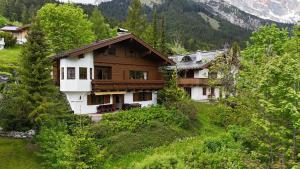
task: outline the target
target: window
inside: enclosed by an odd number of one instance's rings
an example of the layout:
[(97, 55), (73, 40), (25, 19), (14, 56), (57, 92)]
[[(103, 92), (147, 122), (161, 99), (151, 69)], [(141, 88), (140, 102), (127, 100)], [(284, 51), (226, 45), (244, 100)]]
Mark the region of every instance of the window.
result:
[(75, 67), (68, 67), (67, 70), (67, 79), (75, 79)]
[(152, 100), (152, 92), (140, 92), (136, 93), (133, 93), (133, 100), (134, 102), (143, 101), (148, 101)]
[(92, 81), (93, 77), (93, 70), (94, 69), (90, 68), (90, 78)]
[(202, 90), (203, 95), (205, 96), (207, 92), (207, 88), (205, 87), (203, 87)]
[(148, 72), (138, 71), (130, 71), (129, 74), (129, 79), (133, 79), (144, 80), (148, 80)]
[(87, 99), (88, 105), (96, 105), (105, 104), (109, 104), (110, 102), (110, 95), (98, 95), (100, 96), (92, 95), (88, 95)]
[(61, 79), (64, 80), (64, 68), (62, 66), (61, 71)]
[(87, 68), (85, 67), (80, 67), (79, 70), (79, 79), (86, 80), (87, 78)]
[(112, 72), (111, 67), (107, 67), (97, 66), (99, 67), (95, 67), (95, 78), (101, 80), (111, 80), (112, 76)]

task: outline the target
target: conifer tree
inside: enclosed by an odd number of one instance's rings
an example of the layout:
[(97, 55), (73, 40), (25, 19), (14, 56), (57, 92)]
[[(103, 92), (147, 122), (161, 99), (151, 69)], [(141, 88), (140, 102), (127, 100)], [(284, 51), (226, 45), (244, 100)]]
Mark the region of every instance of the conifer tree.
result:
[(161, 30), (160, 35), (160, 46), (159, 48), (161, 52), (165, 54), (167, 51), (166, 42), (165, 27), (165, 20), (164, 16), (161, 17), (161, 21), (160, 32)]
[(141, 2), (139, 1), (141, 0), (132, 0), (128, 10), (128, 14), (127, 19), (125, 25), (128, 30), (132, 33), (139, 37), (141, 37), (143, 36), (143, 32), (146, 30), (147, 26), (146, 17), (143, 11)]
[(158, 32), (157, 17), (157, 12), (156, 8), (154, 8), (152, 16), (152, 44), (154, 48), (157, 48), (158, 46)]
[(96, 36), (97, 40), (100, 40), (115, 36), (117, 32), (115, 31), (117, 30), (112, 30), (109, 25), (110, 24), (105, 23), (105, 19), (101, 13), (102, 12), (97, 9), (98, 8), (94, 8), (94, 9), (90, 18), (90, 21), (93, 23), (92, 28)]

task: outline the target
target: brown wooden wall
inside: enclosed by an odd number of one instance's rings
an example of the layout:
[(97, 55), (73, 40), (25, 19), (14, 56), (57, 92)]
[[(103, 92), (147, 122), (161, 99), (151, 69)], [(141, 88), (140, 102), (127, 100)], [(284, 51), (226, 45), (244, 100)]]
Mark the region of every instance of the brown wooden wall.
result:
[(159, 67), (164, 64), (164, 62), (149, 52), (145, 50), (129, 45), (125, 43), (115, 44), (110, 46), (110, 48), (116, 48), (116, 55), (109, 55), (106, 49), (101, 49), (103, 50), (94, 51), (94, 62), (95, 66), (107, 66), (112, 67), (112, 81), (117, 80), (129, 80), (129, 71), (131, 70), (140, 71), (144, 71), (148, 72), (148, 80), (163, 80), (162, 72), (159, 72)]

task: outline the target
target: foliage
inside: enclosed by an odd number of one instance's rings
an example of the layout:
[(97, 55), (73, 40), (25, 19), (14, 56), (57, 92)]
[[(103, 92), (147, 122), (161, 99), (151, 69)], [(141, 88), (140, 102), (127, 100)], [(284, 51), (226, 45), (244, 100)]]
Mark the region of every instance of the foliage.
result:
[(4, 38), (5, 43), (5, 47), (7, 48), (14, 47), (16, 44), (17, 39), (10, 33), (6, 32), (0, 32), (0, 38)]
[(178, 160), (176, 156), (172, 155), (154, 155), (140, 163), (137, 163), (134, 167), (137, 169), (175, 169), (177, 168), (184, 169), (186, 168), (182, 162), (183, 161)]
[(86, 15), (81, 8), (75, 6), (70, 4), (63, 4), (59, 5), (53, 4), (47, 4), (38, 11), (37, 16), (41, 23), (41, 26), (44, 32), (46, 32), (47, 39), (50, 45), (53, 52), (58, 53), (67, 50), (79, 47), (86, 44), (91, 43), (95, 39), (95, 35), (92, 31), (92, 23), (88, 20)]
[(28, 140), (7, 138), (1, 137), (0, 140), (0, 168), (11, 169), (17, 169), (15, 168), (22, 169), (39, 169), (41, 168), (40, 164), (40, 160), (35, 153), (37, 149), (37, 147), (29, 141)]
[(93, 23), (92, 28), (96, 36), (97, 40), (100, 40), (109, 38), (117, 35), (117, 33), (116, 29), (111, 29), (109, 25), (110, 24), (105, 23), (105, 20), (103, 16), (100, 11), (96, 8), (95, 8), (92, 13), (91, 18), (90, 16), (90, 21)]
[(167, 145), (175, 140), (193, 135), (194, 133), (191, 131), (178, 128), (169, 126), (157, 121), (153, 121), (151, 126), (147, 126), (139, 129), (134, 132), (129, 131), (125, 131), (119, 132), (111, 136), (101, 135), (102, 139), (99, 139), (99, 143), (103, 146), (109, 155), (114, 158), (120, 157), (127, 154), (140, 151), (150, 147), (158, 147), (163, 145)]
[(225, 94), (225, 98), (227, 98), (230, 96), (236, 96), (236, 82), (238, 78), (238, 75), (240, 67), (240, 48), (238, 44), (234, 42), (231, 48), (226, 50), (225, 52), (218, 56), (217, 57), (209, 71), (216, 72), (218, 76), (218, 78), (211, 77), (210, 80), (210, 85), (214, 86), (218, 85), (222, 86), (223, 91)]
[(9, 21), (4, 17), (0, 15), (0, 27), (2, 27), (6, 25), (6, 23), (7, 25)]
[(163, 89), (158, 92), (157, 100), (159, 104), (166, 105), (173, 103), (179, 102), (181, 101), (188, 100), (188, 97), (186, 93), (183, 88), (178, 87), (177, 82), (177, 74), (176, 70), (163, 70), (164, 72), (163, 71), (165, 78), (167, 84), (166, 85)]
[(125, 25), (128, 30), (132, 33), (139, 37), (141, 37), (143, 36), (143, 32), (146, 30), (147, 26), (146, 17), (142, 9), (142, 5), (140, 1), (141, 0), (133, 0), (130, 5), (128, 9), (128, 14)]
[[(154, 121), (160, 122), (167, 126), (172, 125), (180, 127), (185, 127), (188, 123), (188, 117), (180, 112), (174, 109), (167, 109), (162, 106), (154, 106), (149, 108), (134, 109), (127, 111), (123, 111), (116, 114), (105, 115), (101, 121), (98, 125), (99, 131), (99, 136), (103, 135), (107, 135), (122, 131), (129, 131), (133, 132), (143, 127), (152, 126)], [(105, 134), (101, 134), (101, 132), (107, 133)], [(105, 131), (100, 131), (101, 129)]]
[(58, 122), (56, 126), (46, 127), (48, 126), (43, 126), (39, 134), (36, 139), (40, 147), (39, 154), (43, 161), (42, 163), (44, 167), (49, 168), (77, 168), (81, 169), (98, 168), (101, 166), (103, 154), (100, 150), (99, 146), (93, 136), (93, 132), (90, 130), (89, 125), (83, 126), (77, 126), (73, 128), (71, 132), (68, 131), (68, 127), (63, 123)]

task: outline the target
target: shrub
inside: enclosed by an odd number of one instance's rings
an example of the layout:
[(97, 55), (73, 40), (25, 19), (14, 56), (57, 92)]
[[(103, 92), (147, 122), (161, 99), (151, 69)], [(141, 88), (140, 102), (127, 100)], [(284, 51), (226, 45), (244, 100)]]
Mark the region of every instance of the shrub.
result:
[(65, 169), (82, 168), (89, 169), (96, 168), (100, 168), (103, 161), (103, 152), (101, 152), (99, 146), (95, 140), (91, 131), (88, 126), (75, 127), (72, 132), (72, 134), (69, 133), (66, 124), (60, 122), (58, 125), (50, 128), (43, 126), (40, 132), (36, 137), (37, 142), (40, 148), (39, 156), (43, 159), (42, 163), (45, 168), (67, 168)]
[(134, 165), (132, 168), (139, 169), (182, 169), (186, 168), (180, 159), (173, 155), (155, 155), (148, 158), (141, 162)]
[(0, 38), (4, 38), (5, 43), (5, 47), (7, 48), (14, 47), (16, 44), (17, 39), (10, 33), (4, 32), (0, 32)]
[(119, 156), (133, 152), (139, 151), (149, 147), (156, 147), (170, 143), (178, 139), (189, 136), (189, 133), (185, 132), (185, 131), (173, 129), (167, 126), (164, 126), (162, 123), (158, 122), (154, 122), (151, 127), (142, 128), (135, 132), (124, 131), (116, 134), (112, 136), (104, 138), (99, 140), (101, 145), (102, 145), (107, 148), (106, 149), (108, 153), (114, 157), (119, 157)]
[(195, 107), (195, 103), (189, 100), (183, 100), (181, 101), (173, 102), (168, 104), (168, 105), (165, 106), (168, 108), (173, 108), (189, 117), (190, 120), (196, 120), (197, 118), (197, 114), (198, 110), (196, 106)]
[(154, 106), (149, 108), (133, 109), (128, 111), (124, 111), (114, 114), (109, 114), (104, 116), (100, 123), (95, 127), (95, 131), (97, 132), (100, 137), (104, 135), (111, 134), (122, 131), (128, 131), (133, 132), (139, 129), (144, 127), (148, 127), (152, 125), (154, 121), (158, 121), (167, 126), (173, 125), (179, 127), (186, 127), (188, 124), (188, 117), (180, 112), (173, 108), (172, 109), (168, 109), (162, 106)]

